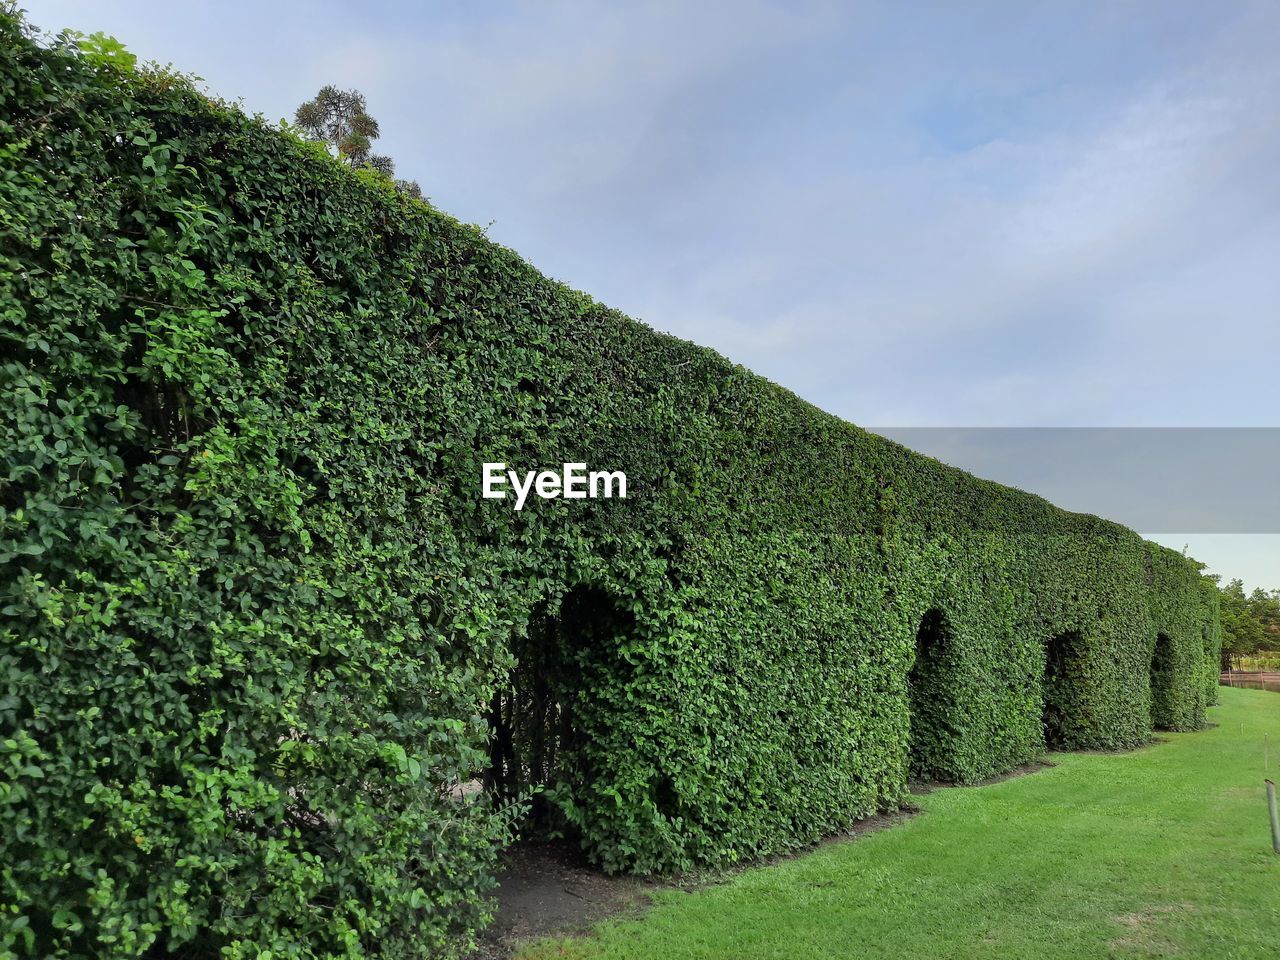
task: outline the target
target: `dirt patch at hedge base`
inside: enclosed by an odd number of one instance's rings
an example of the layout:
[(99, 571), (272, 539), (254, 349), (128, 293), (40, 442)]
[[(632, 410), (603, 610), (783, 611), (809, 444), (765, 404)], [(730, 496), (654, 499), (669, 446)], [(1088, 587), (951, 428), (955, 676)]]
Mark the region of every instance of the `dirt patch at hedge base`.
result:
[(589, 865), (578, 851), (567, 843), (518, 843), (508, 850), (503, 868), (499, 873), (494, 922), (482, 932), (474, 960), (507, 960), (522, 943), (548, 936), (585, 934), (594, 923), (607, 917), (642, 911), (650, 902), (650, 893), (678, 886), (673, 881), (627, 875), (609, 875)]
[(1055, 766), (1052, 762), (1045, 760), (1036, 760), (1018, 766), (1003, 773), (969, 784), (959, 784), (949, 781), (925, 780), (912, 780), (908, 785), (909, 791), (914, 795), (924, 795), (932, 792), (937, 789), (952, 788), (960, 786), (975, 787), (987, 786), (1034, 773)]

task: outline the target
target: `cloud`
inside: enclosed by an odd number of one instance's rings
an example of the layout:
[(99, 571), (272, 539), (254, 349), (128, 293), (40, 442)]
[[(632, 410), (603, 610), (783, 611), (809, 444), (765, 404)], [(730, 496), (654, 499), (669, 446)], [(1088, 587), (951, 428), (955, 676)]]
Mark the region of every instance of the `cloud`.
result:
[(1270, 3), (982, 6), (751, 2), (427, 4), (82, 4), (29, 0), (34, 20), (112, 31), (143, 53), (196, 69), (218, 89), (271, 116), (285, 115), (324, 81), (361, 87), (385, 130), (381, 146), (437, 203), (519, 250), (545, 271), (667, 331), (708, 344), (854, 422), (886, 425), (1267, 423), (1273, 415), (1271, 359), (1280, 352), (1278, 261), (1280, 257), (1280, 129), (1270, 122), (1280, 104), (1280, 10)]

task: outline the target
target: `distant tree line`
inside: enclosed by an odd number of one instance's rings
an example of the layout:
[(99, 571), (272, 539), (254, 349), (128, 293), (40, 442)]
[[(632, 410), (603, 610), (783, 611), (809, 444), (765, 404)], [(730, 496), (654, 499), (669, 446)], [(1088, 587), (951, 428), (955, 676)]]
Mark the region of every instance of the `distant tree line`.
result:
[[(1269, 651), (1280, 651), (1280, 590), (1263, 591), (1260, 587), (1246, 594), (1242, 581), (1237, 578), (1219, 586), (1221, 597), (1221, 620), (1223, 628), (1222, 669), (1231, 669), (1238, 666), (1242, 658)], [(1220, 578), (1211, 577), (1216, 583)]]

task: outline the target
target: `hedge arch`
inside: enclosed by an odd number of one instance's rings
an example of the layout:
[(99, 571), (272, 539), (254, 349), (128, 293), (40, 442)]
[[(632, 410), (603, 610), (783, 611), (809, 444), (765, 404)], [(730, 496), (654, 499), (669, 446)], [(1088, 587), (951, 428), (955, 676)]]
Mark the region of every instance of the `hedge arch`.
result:
[(500, 806), (525, 806), (517, 821), (521, 835), (536, 837), (575, 832), (552, 799), (570, 785), (593, 779), (583, 744), (586, 719), (597, 712), (593, 698), (607, 691), (600, 678), (617, 675), (616, 652), (625, 646), (635, 629), (635, 616), (621, 607), (618, 599), (601, 587), (578, 584), (555, 601), (543, 601), (534, 607), (525, 629), (513, 638), (507, 683), (495, 691), (488, 712), (488, 762), (479, 779)]
[[(574, 668), (572, 638), (563, 636), (558, 615), (545, 600), (534, 607), (524, 631), (513, 636), (511, 653), (512, 661), (505, 684), (494, 691), (488, 714), (488, 761), (481, 778), (485, 790), (500, 804), (518, 803), (531, 790), (557, 781), (565, 768), (572, 766), (576, 725), (572, 713), (576, 691), (577, 672)], [(531, 818), (535, 827), (545, 827), (549, 811), (539, 802)]]
[[(546, 277), (483, 234), (164, 72), (139, 72), (101, 45), (35, 41), (12, 14), (0, 12), (0, 595), (0, 762), (5, 763), (2, 950), (31, 937), (37, 956), (411, 957), (460, 953), (483, 920), (495, 859), (509, 838), (512, 813), (466, 787), (492, 765), (496, 729), (512, 733), (499, 752), (506, 796), (543, 781), (541, 817), (574, 832), (586, 855), (608, 870), (661, 871), (731, 863), (794, 849), (905, 800), (912, 717), (910, 683), (922, 609), (946, 610), (945, 745), (920, 763), (951, 780), (976, 781), (1058, 746), (1124, 748), (1148, 741), (1153, 720), (1180, 730), (1203, 725), (1221, 645), (1215, 594), (1191, 562), (1120, 527), (948, 468), (829, 415), (713, 352), (656, 332)], [(579, 462), (628, 475), (626, 500), (484, 500), (481, 465), (500, 461), (522, 470)], [(1152, 705), (1152, 637), (1168, 637), (1170, 676)], [(511, 690), (509, 722), (491, 714)]]
[(935, 779), (947, 778), (952, 768), (954, 718), (953, 710), (955, 655), (951, 628), (940, 608), (930, 608), (921, 618), (916, 633), (914, 659), (907, 681), (910, 700), (909, 715), (909, 754), (911, 774), (916, 777)]
[(1172, 641), (1168, 635), (1162, 632), (1157, 634), (1153, 647), (1150, 665), (1151, 716), (1153, 727), (1157, 729), (1176, 729), (1176, 717), (1174, 709), (1175, 697), (1174, 686), (1177, 674)]
[(1086, 697), (1087, 678), (1085, 668), (1087, 655), (1085, 640), (1080, 630), (1067, 630), (1055, 634), (1046, 645), (1045, 652), (1042, 694), (1044, 735), (1045, 744), (1052, 749), (1068, 749), (1083, 745), (1081, 736), (1082, 718), (1081, 713)]

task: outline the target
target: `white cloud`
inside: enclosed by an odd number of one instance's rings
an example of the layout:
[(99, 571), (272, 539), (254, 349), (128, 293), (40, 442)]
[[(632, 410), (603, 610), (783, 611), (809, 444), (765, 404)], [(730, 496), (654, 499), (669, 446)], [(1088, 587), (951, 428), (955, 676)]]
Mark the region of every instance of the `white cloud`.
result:
[(1280, 131), (1270, 120), (1280, 106), (1280, 10), (1271, 4), (1048, 7), (913, 8), (782, 3), (262, 4), (81, 3), (28, 0), (35, 21), (113, 31), (145, 55), (178, 62), (270, 116), (286, 113), (323, 81), (362, 87), (385, 131), (381, 147), (442, 206), (467, 220), (497, 221), (491, 232), (549, 272), (665, 330), (710, 344), (840, 415), (865, 423), (1260, 423), (1274, 410), (1269, 358), (1280, 354), (1280, 282), (1270, 279), (1280, 255)]

